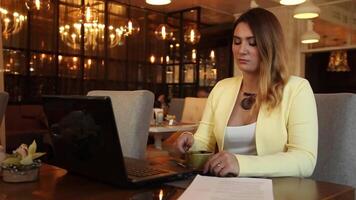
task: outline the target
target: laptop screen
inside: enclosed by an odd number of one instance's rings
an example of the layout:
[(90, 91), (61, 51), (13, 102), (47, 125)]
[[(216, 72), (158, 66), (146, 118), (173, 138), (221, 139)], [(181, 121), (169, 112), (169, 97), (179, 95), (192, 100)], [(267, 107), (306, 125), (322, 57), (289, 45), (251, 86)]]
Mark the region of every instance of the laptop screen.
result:
[(51, 134), (52, 143), (54, 147), (54, 164), (71, 172), (77, 173), (89, 177), (111, 183), (126, 182), (127, 178), (121, 147), (119, 140), (110, 98), (106, 97), (80, 96), (43, 96), (44, 106), (44, 110), (47, 116)]

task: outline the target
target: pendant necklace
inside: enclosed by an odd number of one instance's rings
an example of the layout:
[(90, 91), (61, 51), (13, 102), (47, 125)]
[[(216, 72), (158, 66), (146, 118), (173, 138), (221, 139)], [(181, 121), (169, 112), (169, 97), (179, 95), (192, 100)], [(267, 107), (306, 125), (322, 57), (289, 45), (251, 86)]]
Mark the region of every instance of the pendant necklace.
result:
[(240, 105), (244, 110), (250, 110), (255, 102), (256, 100), (256, 95), (255, 93), (251, 93), (243, 92), (243, 94), (244, 98), (241, 100)]

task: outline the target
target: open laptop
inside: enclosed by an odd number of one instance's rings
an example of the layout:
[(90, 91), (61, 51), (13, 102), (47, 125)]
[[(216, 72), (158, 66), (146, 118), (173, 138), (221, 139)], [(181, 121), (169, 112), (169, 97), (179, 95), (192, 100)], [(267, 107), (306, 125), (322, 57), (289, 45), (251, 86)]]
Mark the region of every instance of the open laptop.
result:
[(122, 186), (131, 186), (143, 184), (156, 181), (168, 181), (186, 177), (191, 175), (193, 171), (179, 166), (173, 163), (167, 163), (159, 168), (149, 165), (147, 161), (124, 157), (122, 152), (111, 101), (109, 97), (81, 96), (43, 96), (44, 109), (48, 120), (50, 129), (52, 142), (54, 147), (54, 164), (67, 170), (74, 173), (105, 182)]

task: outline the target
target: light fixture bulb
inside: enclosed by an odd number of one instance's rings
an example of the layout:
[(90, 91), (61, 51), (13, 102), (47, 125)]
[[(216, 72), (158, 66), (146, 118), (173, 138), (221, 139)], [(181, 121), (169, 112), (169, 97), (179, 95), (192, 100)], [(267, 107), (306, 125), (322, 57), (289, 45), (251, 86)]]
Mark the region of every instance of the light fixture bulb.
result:
[(155, 61), (155, 57), (156, 56), (152, 55), (150, 57), (150, 63), (152, 63), (152, 65)]
[(297, 5), (305, 2), (307, 0), (280, 0), (280, 4), (285, 5)]
[(215, 51), (213, 50), (210, 51), (210, 56), (211, 60), (215, 60)]
[(171, 3), (171, 0), (146, 0), (146, 3), (152, 5), (166, 5)]
[(194, 48), (192, 51), (192, 59), (195, 63), (196, 59), (197, 55), (196, 56), (196, 51)]
[(320, 8), (315, 5), (311, 0), (307, 0), (306, 2), (302, 4), (297, 6), (294, 11), (294, 16), (292, 17), (299, 19), (310, 19), (318, 17), (320, 13)]

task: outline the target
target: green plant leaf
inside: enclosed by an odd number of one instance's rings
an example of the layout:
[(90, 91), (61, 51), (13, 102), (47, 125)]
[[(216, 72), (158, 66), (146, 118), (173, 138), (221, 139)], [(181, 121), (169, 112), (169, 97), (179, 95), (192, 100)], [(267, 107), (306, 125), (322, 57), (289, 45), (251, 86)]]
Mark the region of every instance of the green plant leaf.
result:
[(30, 145), (28, 150), (28, 154), (31, 155), (35, 153), (36, 153), (37, 145), (35, 140), (34, 139), (31, 145)]
[(20, 161), (21, 164), (24, 165), (29, 165), (33, 163), (33, 160), (31, 155), (29, 155), (27, 156)]
[(2, 164), (11, 165), (18, 165), (20, 164), (20, 160), (22, 160), (18, 157), (9, 157), (5, 159), (2, 163)]
[(32, 154), (32, 159), (34, 160), (46, 154), (47, 153), (40, 152)]

